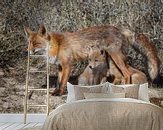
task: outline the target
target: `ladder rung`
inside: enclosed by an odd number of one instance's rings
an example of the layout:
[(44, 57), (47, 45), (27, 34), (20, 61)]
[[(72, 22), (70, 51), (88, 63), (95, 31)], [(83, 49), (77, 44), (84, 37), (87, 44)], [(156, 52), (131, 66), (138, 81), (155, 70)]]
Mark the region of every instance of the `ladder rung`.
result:
[(29, 55), (32, 57), (38, 57), (41, 56), (39, 57), (44, 56), (48, 56), (46, 55)]
[(31, 104), (26, 105), (29, 107), (47, 107), (47, 105), (39, 105)]
[(47, 91), (47, 89), (41, 89), (33, 88), (29, 88), (28, 91), (34, 91), (32, 90), (37, 91)]
[(32, 73), (37, 72), (43, 72), (44, 73), (48, 71), (43, 71), (33, 70), (29, 70), (29, 72), (34, 72)]

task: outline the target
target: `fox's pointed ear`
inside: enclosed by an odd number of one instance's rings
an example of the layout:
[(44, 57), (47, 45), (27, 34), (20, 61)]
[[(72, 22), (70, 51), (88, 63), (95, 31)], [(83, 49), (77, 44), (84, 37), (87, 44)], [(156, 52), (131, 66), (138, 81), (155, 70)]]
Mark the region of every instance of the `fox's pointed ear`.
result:
[(38, 31), (38, 34), (42, 36), (45, 36), (47, 32), (46, 33), (46, 29), (44, 25), (45, 24), (41, 24), (41, 25)]
[(27, 37), (30, 37), (28, 36), (32, 33), (31, 29), (25, 26), (24, 25), (24, 30)]

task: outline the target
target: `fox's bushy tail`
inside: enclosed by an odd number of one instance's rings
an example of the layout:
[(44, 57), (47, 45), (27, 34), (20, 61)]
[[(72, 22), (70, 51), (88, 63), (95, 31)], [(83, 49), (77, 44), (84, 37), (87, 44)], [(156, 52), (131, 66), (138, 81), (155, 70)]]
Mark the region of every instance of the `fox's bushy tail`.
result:
[(160, 61), (157, 55), (157, 51), (155, 47), (152, 42), (148, 39), (148, 37), (143, 34), (136, 34), (132, 32), (131, 31), (126, 29), (122, 29), (122, 34), (123, 34), (128, 38), (129, 42), (134, 48), (138, 49), (141, 53), (145, 55), (147, 59), (148, 71), (150, 77), (153, 82), (157, 77), (159, 73), (160, 67)]

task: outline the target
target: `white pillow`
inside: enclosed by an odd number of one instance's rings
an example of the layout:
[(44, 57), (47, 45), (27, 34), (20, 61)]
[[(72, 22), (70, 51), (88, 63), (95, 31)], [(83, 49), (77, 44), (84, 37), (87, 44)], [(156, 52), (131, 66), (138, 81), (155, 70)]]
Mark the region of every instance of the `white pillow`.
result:
[(149, 101), (148, 88), (148, 83), (143, 83), (145, 84), (140, 84), (139, 89), (139, 94), (138, 99), (141, 100), (148, 102), (151, 102)]
[(93, 87), (91, 88), (96, 87), (102, 86), (103, 87), (107, 87), (107, 91), (110, 92), (110, 85), (109, 87), (108, 82), (102, 84), (96, 85), (87, 86), (77, 85), (72, 85), (71, 83), (67, 82), (67, 88), (68, 94), (67, 95), (67, 99), (66, 103), (74, 101), (76, 101), (74, 89), (74, 87), (80, 87), (90, 88)]
[(67, 104), (69, 102), (75, 101), (74, 87), (74, 85), (70, 84), (72, 83), (67, 82), (67, 92), (68, 90), (67, 98), (67, 102), (66, 100)]
[(98, 98), (125, 98), (125, 93), (106, 93), (108, 94), (104, 93), (84, 93), (84, 97), (87, 99)]

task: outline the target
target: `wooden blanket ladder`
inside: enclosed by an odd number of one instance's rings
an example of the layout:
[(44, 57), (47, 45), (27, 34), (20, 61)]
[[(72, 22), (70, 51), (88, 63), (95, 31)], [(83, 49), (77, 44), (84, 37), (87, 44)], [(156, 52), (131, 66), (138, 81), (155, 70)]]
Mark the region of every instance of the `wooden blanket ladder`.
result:
[[(30, 107), (46, 107), (46, 114), (49, 115), (49, 55), (48, 50), (45, 55), (31, 55), (29, 50), (30, 46), (30, 43), (28, 46), (28, 55), (27, 68), (26, 83), (25, 90), (24, 105), (24, 121), (25, 125), (27, 121), (27, 115), (29, 106)], [(30, 76), (28, 75), (31, 73), (46, 73), (47, 81), (47, 88), (43, 89), (44, 88), (38, 89), (40, 88), (30, 88), (29, 85)], [(35, 104), (28, 104), (28, 96), (30, 91), (46, 91), (46, 99), (47, 97), (46, 103), (45, 105)], [(46, 70), (44, 71), (32, 70), (30, 67), (30, 58), (33, 57), (46, 57)], [(47, 48), (49, 48), (48, 46), (47, 44)]]

